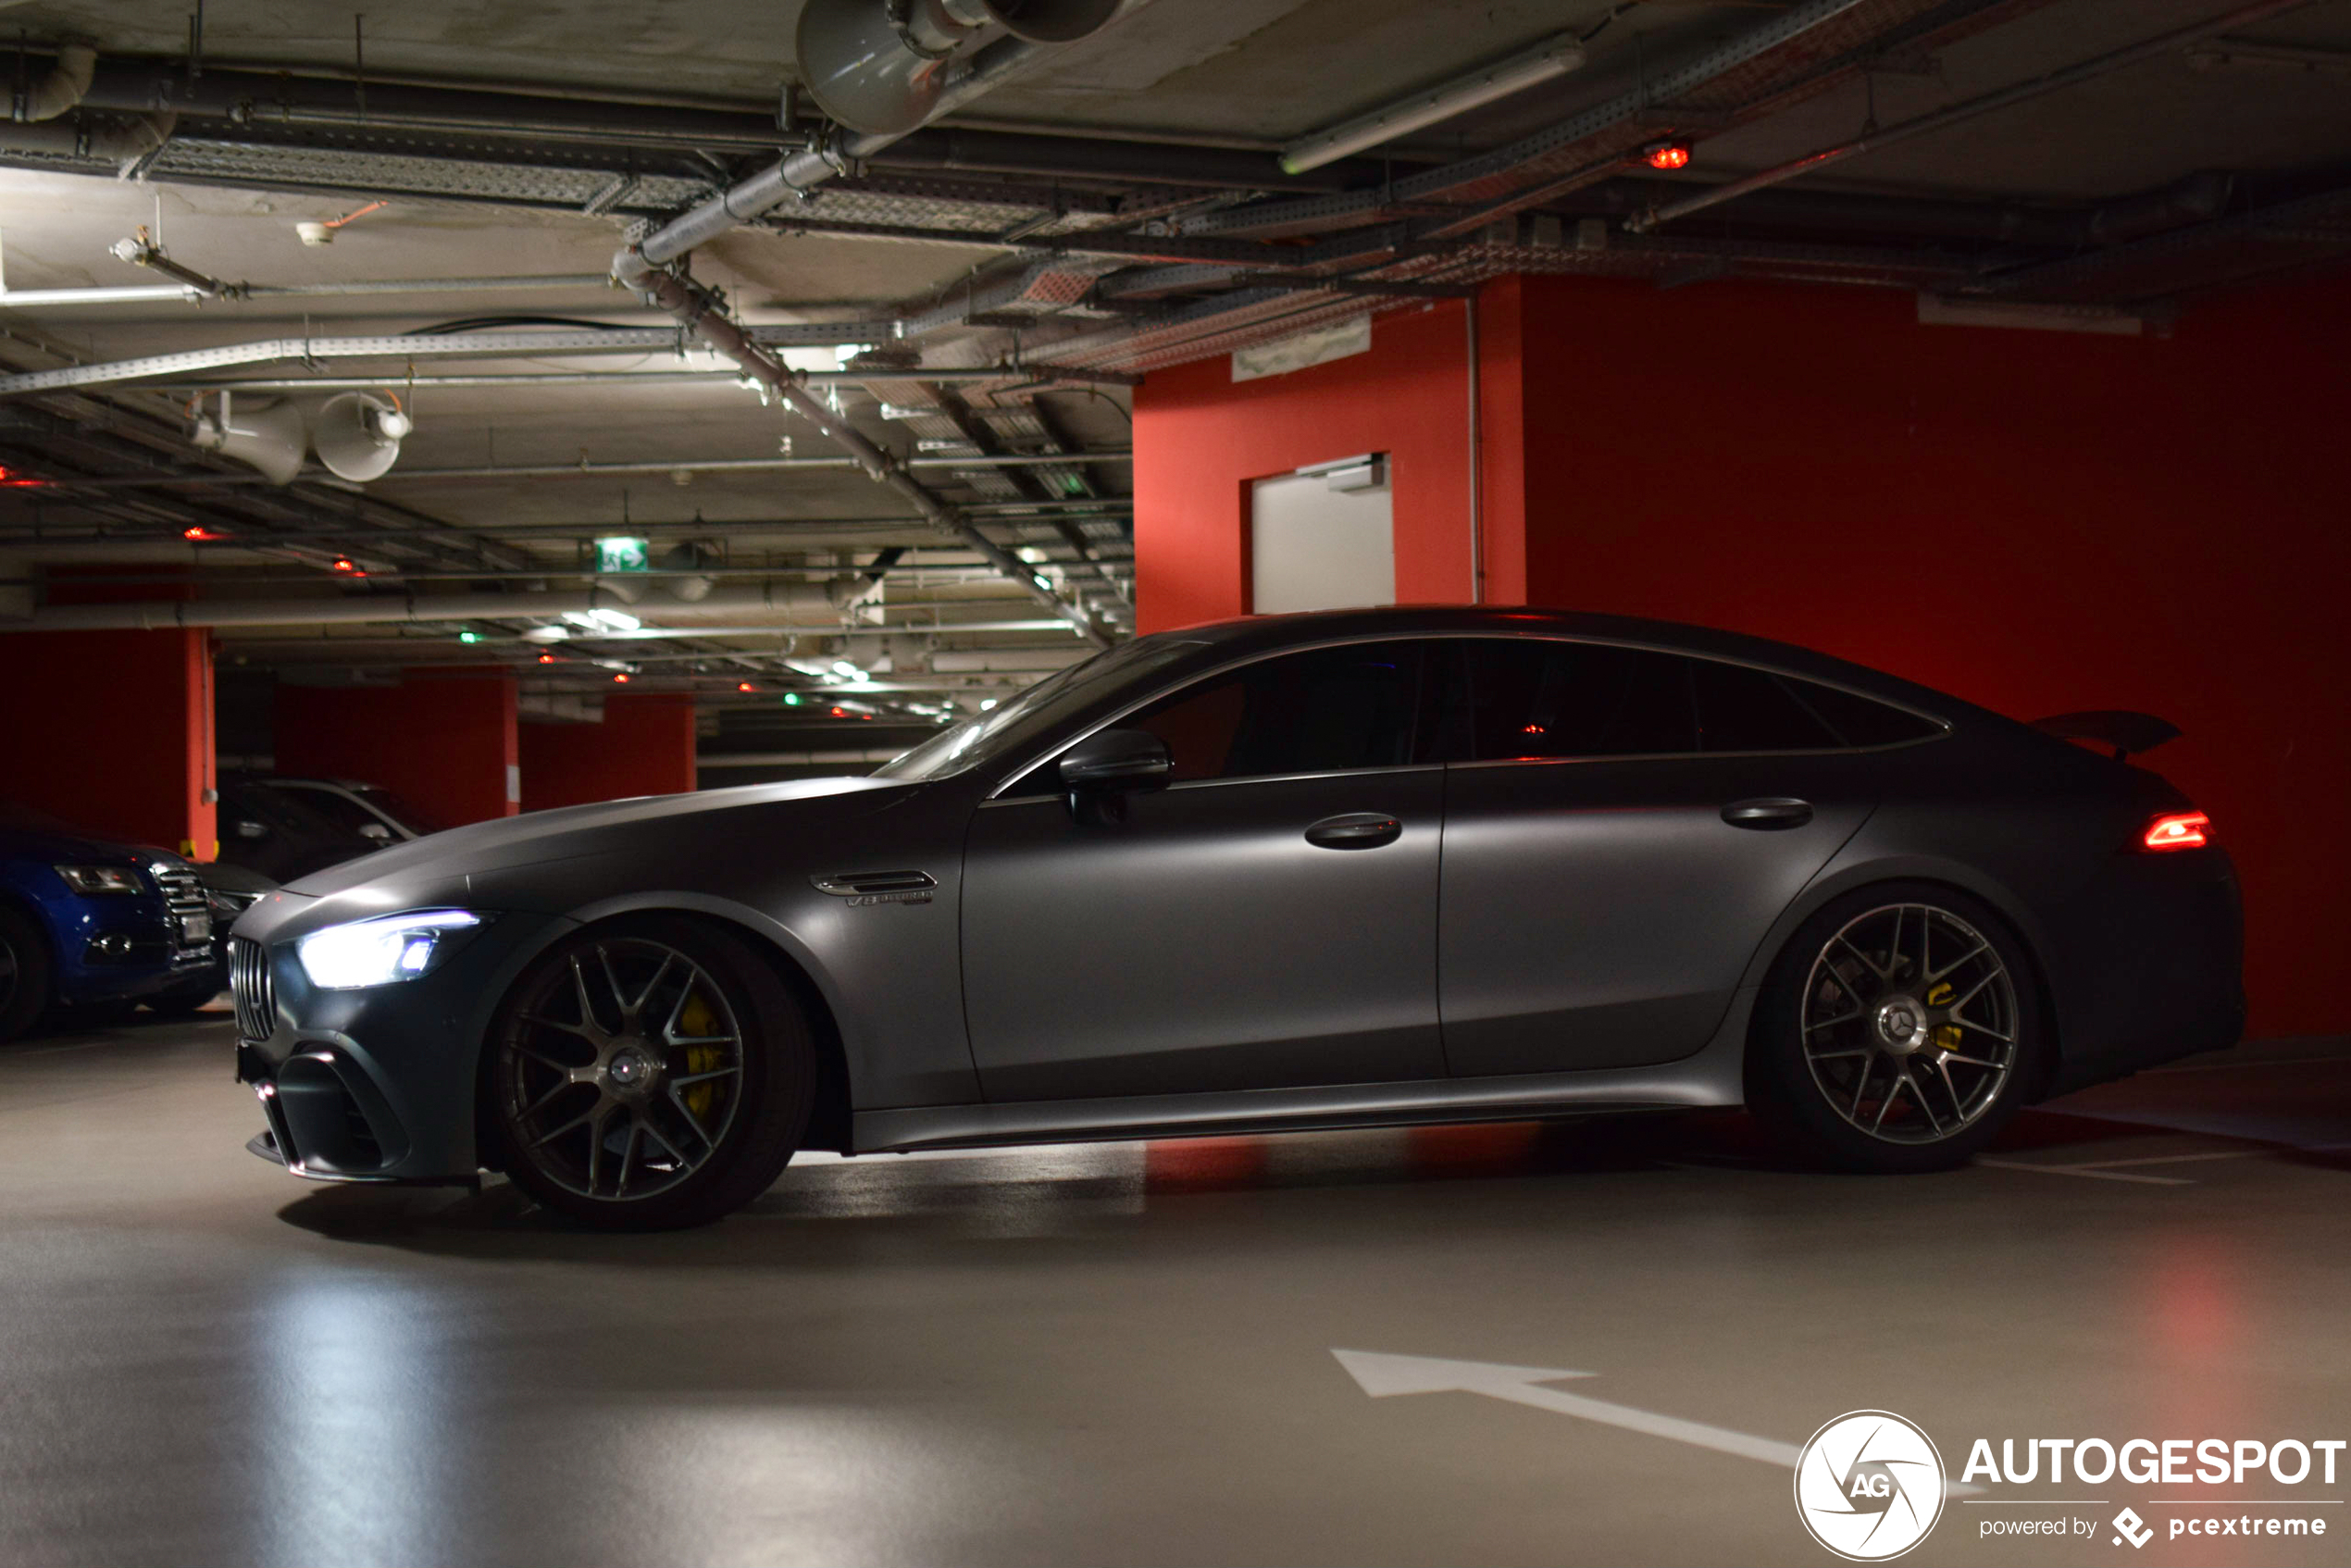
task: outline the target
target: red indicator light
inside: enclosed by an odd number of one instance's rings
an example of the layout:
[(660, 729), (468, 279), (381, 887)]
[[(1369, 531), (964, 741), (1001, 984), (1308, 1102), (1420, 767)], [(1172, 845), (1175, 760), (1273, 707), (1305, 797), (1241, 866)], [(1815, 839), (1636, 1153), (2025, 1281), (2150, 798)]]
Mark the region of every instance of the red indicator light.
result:
[(753, 682), (743, 681), (738, 683), (737, 691), (744, 693), (754, 693), (759, 690)]
[(229, 539), (230, 535), (225, 530), (218, 529), (198, 523), (182, 530), (182, 538), (190, 541), (202, 542), (218, 541)]
[(336, 574), (357, 577), (366, 577), (366, 571), (348, 556), (339, 556), (332, 561), (330, 569)]
[(541, 665), (551, 665), (557, 662), (556, 656), (547, 653), (542, 653), (537, 657), (537, 662)]
[(2144, 834), (2143, 844), (2147, 851), (2161, 852), (2206, 846), (2209, 841), (2209, 819), (2206, 813), (2193, 811), (2160, 815), (2150, 822)]
[(1532, 735), (1541, 735), (1547, 733), (1547, 728), (1543, 725), (1528, 724), (1523, 728), (1523, 733)]
[(830, 716), (837, 718), (843, 718), (848, 716), (847, 710), (837, 706), (830, 709)]
[(1663, 141), (1651, 143), (1644, 148), (1642, 154), (1645, 162), (1651, 168), (1661, 170), (1675, 170), (1688, 167), (1692, 156), (1690, 143), (1680, 141)]
[(628, 683), (631, 678), (628, 673), (616, 673), (613, 678), (616, 683)]

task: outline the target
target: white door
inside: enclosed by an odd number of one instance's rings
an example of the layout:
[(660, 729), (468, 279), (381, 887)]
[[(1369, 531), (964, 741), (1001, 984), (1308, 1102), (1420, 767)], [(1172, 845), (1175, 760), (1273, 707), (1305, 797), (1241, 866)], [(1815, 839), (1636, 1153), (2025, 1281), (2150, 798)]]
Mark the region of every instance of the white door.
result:
[(1326, 464), (1253, 482), (1251, 504), (1251, 611), (1263, 614), (1393, 604), (1396, 601), (1391, 492), (1385, 455), (1370, 455)]

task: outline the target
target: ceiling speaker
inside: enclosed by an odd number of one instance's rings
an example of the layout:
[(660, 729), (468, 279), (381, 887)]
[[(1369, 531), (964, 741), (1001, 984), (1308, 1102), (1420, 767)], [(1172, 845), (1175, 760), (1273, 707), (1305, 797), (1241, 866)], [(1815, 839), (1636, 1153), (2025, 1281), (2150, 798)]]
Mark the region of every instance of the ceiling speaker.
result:
[(189, 438), (194, 445), (255, 467), (274, 484), (288, 484), (301, 469), (306, 446), (305, 422), (300, 409), (288, 401), (235, 399), (230, 392), (222, 389), (217, 395), (217, 405), (208, 409), (201, 397), (193, 409)]
[(321, 464), (339, 478), (357, 483), (381, 478), (396, 463), (404, 438), (413, 429), (413, 422), (391, 395), (368, 392), (344, 392), (326, 401), (311, 422), (312, 445)]
[(991, 27), (1035, 44), (1064, 44), (1082, 39), (1106, 24), (1118, 10), (1122, 0), (807, 0), (797, 24), (795, 56), (802, 82), (827, 116), (863, 133), (892, 135), (913, 131), (927, 120), (947, 81), (949, 62)]

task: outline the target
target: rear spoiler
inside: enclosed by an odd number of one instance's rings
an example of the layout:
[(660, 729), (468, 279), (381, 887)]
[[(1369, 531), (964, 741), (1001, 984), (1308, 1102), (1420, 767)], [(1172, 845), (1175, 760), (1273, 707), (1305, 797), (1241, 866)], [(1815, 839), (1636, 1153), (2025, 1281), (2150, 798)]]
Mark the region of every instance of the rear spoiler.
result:
[(2113, 748), (2115, 760), (2121, 761), (2134, 753), (2147, 752), (2183, 734), (2175, 725), (2148, 714), (2124, 710), (2100, 710), (2065, 714), (2034, 720), (2031, 727), (2061, 739), (2090, 741)]

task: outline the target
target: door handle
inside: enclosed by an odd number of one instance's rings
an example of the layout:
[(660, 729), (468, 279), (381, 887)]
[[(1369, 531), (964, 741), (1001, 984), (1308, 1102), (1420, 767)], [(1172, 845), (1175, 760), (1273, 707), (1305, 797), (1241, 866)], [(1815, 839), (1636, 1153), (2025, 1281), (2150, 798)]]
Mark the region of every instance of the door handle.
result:
[(1400, 820), (1382, 813), (1355, 813), (1336, 815), (1315, 822), (1305, 829), (1304, 836), (1309, 843), (1327, 849), (1354, 850), (1380, 847), (1397, 840), (1403, 829)]
[(1810, 803), (1792, 798), (1760, 798), (1735, 802), (1723, 807), (1720, 814), (1723, 820), (1730, 826), (1759, 830), (1781, 830), (1802, 827), (1812, 820), (1814, 811)]

